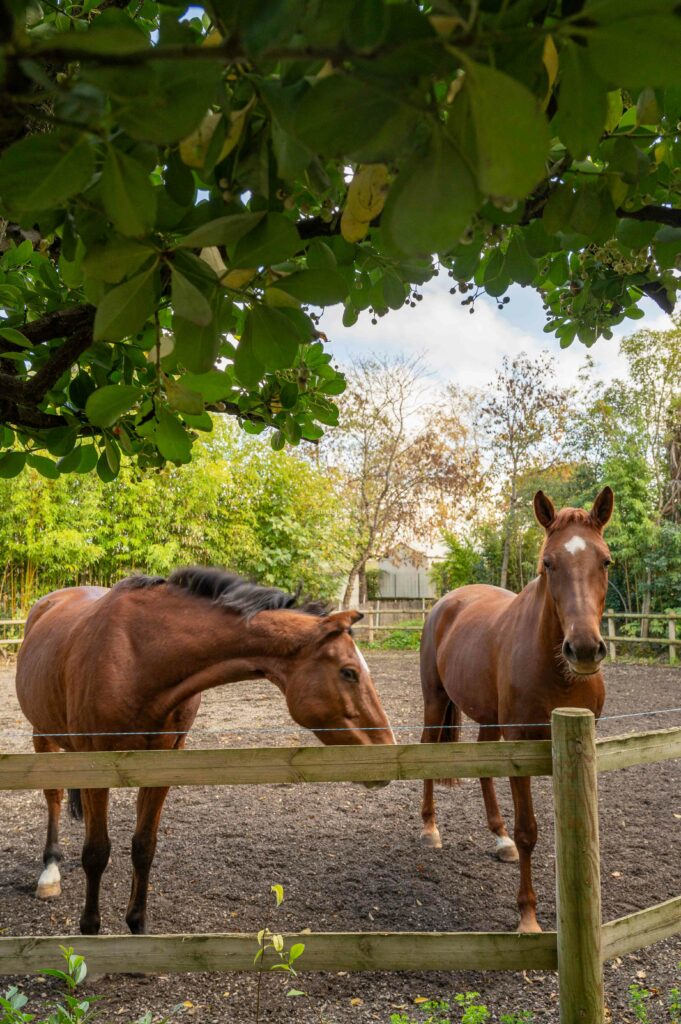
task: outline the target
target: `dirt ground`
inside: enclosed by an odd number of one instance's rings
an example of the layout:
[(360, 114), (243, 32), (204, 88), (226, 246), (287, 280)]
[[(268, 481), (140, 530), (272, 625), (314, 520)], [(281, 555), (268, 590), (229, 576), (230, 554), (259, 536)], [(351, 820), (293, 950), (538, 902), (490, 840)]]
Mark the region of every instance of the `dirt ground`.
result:
[[(445, 848), (439, 851), (423, 849), (419, 842), (420, 783), (403, 781), (373, 792), (350, 784), (177, 788), (171, 791), (162, 820), (150, 898), (150, 928), (155, 932), (257, 931), (262, 925), (270, 884), (277, 882), (285, 887), (285, 901), (275, 919), (279, 930), (513, 930), (516, 926), (517, 865), (502, 865), (493, 858), (477, 781), (466, 780), (459, 789), (438, 791), (438, 818)], [(312, 1000), (286, 999), (287, 979), (275, 974), (264, 978), (264, 1020), (329, 1022), (389, 1021), (391, 1013), (410, 1011), (418, 1020), (417, 997), (449, 998), (458, 991), (478, 990), (494, 1015), (527, 1008), (538, 1022), (558, 1022), (557, 977), (553, 972), (489, 972), (337, 974), (301, 974), (300, 983)], [(681, 893), (681, 766), (678, 761), (605, 774), (600, 779), (603, 909), (606, 921)], [(76, 933), (85, 883), (78, 859), (83, 826), (64, 817), (63, 897), (49, 904), (34, 898), (44, 838), (44, 807), (41, 793), (1, 792), (0, 801), (0, 935)], [(149, 1008), (159, 1015), (171, 1013), (171, 1021), (193, 1017), (205, 1024), (240, 1024), (254, 1020), (254, 975), (196, 974), (149, 977), (105, 976), (83, 987), (102, 996), (100, 1020), (129, 1022)], [(189, 746), (297, 745), (316, 741), (291, 723), (278, 692), (267, 683), (251, 682), (215, 690), (206, 697)], [(606, 965), (607, 1003), (616, 1024), (635, 1020), (626, 1008), (628, 986), (635, 981), (652, 989), (651, 1021), (667, 1024), (661, 995), (680, 979), (681, 939), (673, 939)], [(681, 706), (681, 671), (657, 666), (608, 666), (605, 716)], [(103, 882), (103, 932), (125, 932), (123, 917), (130, 884), (129, 858), (134, 792), (112, 791), (112, 860)], [(421, 704), (416, 653), (373, 652), (368, 660), (393, 726), (418, 724)], [(540, 837), (533, 861), (541, 925), (555, 928), (554, 852), (550, 779), (536, 779), (534, 786)], [(0, 668), (0, 750), (30, 750), (27, 728), (14, 698), (12, 668)], [(601, 722), (599, 735), (681, 725), (679, 714)], [(2, 979), (0, 989), (17, 982), (30, 998), (28, 1009), (41, 1014), (57, 992), (50, 979)], [(503, 810), (510, 817), (510, 790), (505, 779), (497, 785)], [(418, 729), (398, 732), (401, 741), (418, 739)]]

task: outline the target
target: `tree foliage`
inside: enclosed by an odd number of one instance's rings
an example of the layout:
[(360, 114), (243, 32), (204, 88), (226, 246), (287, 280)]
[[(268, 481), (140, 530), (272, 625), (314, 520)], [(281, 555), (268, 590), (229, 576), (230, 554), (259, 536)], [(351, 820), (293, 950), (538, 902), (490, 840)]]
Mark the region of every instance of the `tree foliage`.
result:
[(529, 0), (421, 4), (405, 0), (276, 0), (266, 3), (207, 0), (203, 14), (185, 17), (185, 4), (104, 0), (0, 0), (0, 215), (3, 219), (0, 296), (5, 318), (0, 333), (0, 474), (9, 478), (28, 464), (47, 477), (95, 468), (104, 481), (117, 476), (122, 456), (133, 457), (141, 468), (189, 462), (196, 432), (210, 428), (206, 408), (235, 415), (250, 433), (271, 427), (274, 448), (316, 438), (339, 417), (334, 399), (345, 386), (316, 330), (314, 308), (343, 302), (346, 326), (368, 308), (377, 316), (402, 306), (412, 289), (442, 270), (450, 273), (472, 307), (480, 291), (501, 298), (512, 283), (531, 286), (543, 295), (550, 330), (567, 346), (576, 338), (588, 346), (625, 317), (640, 317), (643, 294), (671, 309), (679, 283), (680, 210), (681, 22), (675, 0)]
[(190, 466), (143, 474), (124, 463), (117, 479), (105, 488), (94, 475), (82, 473), (49, 481), (32, 469), (13, 480), (0, 481), (0, 617), (27, 610), (39, 595), (63, 586), (95, 583), (108, 586), (135, 571), (165, 575), (180, 563), (222, 564), (264, 582), (330, 600), (335, 598), (349, 566), (354, 538), (352, 524), (330, 478), (294, 455), (262, 447), (227, 424), (218, 423), (209, 441), (200, 443)]

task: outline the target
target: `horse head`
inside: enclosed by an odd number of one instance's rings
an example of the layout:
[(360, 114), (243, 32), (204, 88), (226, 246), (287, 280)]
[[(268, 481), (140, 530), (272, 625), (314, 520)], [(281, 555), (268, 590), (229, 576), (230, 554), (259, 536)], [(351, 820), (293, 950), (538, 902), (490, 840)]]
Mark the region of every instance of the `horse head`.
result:
[(580, 509), (568, 508), (556, 512), (552, 502), (541, 490), (534, 497), (535, 516), (546, 532), (539, 562), (539, 574), (545, 578), (549, 600), (553, 603), (563, 634), (561, 654), (570, 672), (576, 675), (590, 675), (596, 673), (607, 651), (600, 630), (608, 585), (608, 567), (611, 561), (610, 552), (603, 538), (603, 531), (612, 514), (615, 499), (611, 488), (606, 486), (597, 496), (590, 512)]
[(395, 739), (371, 677), (367, 663), (352, 637), (351, 626), (363, 617), (359, 611), (341, 611), (320, 617), (314, 635), (307, 639), (291, 663), (283, 689), (290, 713), (295, 722), (313, 731), (324, 744), (395, 744)]

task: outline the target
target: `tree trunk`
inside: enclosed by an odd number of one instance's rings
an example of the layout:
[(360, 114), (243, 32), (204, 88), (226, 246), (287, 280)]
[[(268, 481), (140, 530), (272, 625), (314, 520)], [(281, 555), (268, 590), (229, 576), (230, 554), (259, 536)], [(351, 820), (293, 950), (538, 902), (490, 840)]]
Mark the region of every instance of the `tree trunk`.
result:
[(359, 589), (358, 598), (360, 607), (365, 607), (368, 599), (368, 591), (366, 569), (366, 564), (364, 564), (359, 571), (358, 575), (359, 585)]
[(517, 497), (516, 480), (516, 471), (515, 464), (512, 471), (511, 488), (511, 494), (509, 508), (504, 527), (504, 539), (501, 570), (500, 577), (500, 587), (507, 588), (508, 573), (511, 543), (511, 538), (514, 531), (513, 527), (514, 525), (515, 509)]
[(365, 572), (366, 560), (362, 560), (353, 565), (349, 575), (348, 580), (342, 601), (342, 607), (345, 609), (349, 608), (352, 601), (355, 581)]
[[(641, 612), (645, 617), (650, 613), (651, 609), (652, 585), (652, 573), (650, 567), (646, 571), (645, 588), (641, 608)], [(640, 634), (642, 638), (648, 638), (650, 621), (647, 617), (641, 620), (641, 632)]]
[(508, 570), (510, 550), (510, 536), (507, 528), (504, 537), (502, 560), (500, 579), (500, 587), (506, 588), (507, 584)]

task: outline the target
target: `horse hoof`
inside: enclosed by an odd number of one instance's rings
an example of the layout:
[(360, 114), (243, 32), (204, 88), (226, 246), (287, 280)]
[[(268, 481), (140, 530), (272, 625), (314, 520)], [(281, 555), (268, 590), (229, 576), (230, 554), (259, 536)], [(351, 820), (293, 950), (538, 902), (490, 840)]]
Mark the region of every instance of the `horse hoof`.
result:
[(36, 890), (36, 898), (43, 900), (49, 900), (61, 896), (61, 884), (59, 880), (55, 882), (43, 883), (39, 883)]
[(421, 838), (423, 845), (432, 848), (438, 849), (442, 848), (442, 841), (439, 832), (437, 828), (432, 831), (425, 831), (421, 833)]
[(39, 878), (36, 893), (37, 898), (44, 900), (52, 899), (61, 896), (61, 883), (59, 867), (57, 863), (53, 861), (48, 864), (44, 869)]
[(518, 928), (518, 932), (521, 934), (533, 934), (542, 933), (542, 928), (534, 918), (533, 920), (521, 921)]
[(519, 854), (515, 843), (510, 837), (506, 836), (496, 837), (496, 844), (495, 854), (498, 860), (505, 863), (512, 863), (519, 861)]

